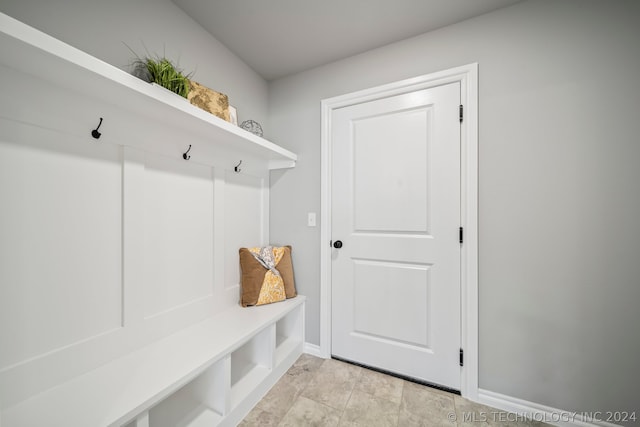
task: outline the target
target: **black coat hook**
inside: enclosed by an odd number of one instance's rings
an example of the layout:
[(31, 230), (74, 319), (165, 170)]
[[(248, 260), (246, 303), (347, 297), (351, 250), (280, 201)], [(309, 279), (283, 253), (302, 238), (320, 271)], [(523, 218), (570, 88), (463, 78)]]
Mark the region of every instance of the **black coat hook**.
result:
[(190, 159), (190, 155), (188, 155), (189, 152), (192, 146), (193, 145), (189, 145), (189, 146), (188, 150), (184, 153), (183, 154), (183, 159), (188, 160)]
[(241, 172), (241, 169), (239, 168), (242, 163), (242, 160), (240, 160), (239, 164), (234, 167), (234, 171), (238, 173)]
[(103, 118), (100, 118), (99, 124), (98, 125), (96, 129), (92, 130), (91, 135), (96, 139), (100, 138), (101, 134), (98, 130), (102, 124)]

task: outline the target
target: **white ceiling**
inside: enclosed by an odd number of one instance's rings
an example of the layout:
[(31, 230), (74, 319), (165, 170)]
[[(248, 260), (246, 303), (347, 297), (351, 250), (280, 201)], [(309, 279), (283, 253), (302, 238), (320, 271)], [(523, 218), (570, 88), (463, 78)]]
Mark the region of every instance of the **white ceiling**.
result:
[(325, 64), (439, 28), (516, 3), (522, 0), (171, 0), (264, 78), (270, 80)]

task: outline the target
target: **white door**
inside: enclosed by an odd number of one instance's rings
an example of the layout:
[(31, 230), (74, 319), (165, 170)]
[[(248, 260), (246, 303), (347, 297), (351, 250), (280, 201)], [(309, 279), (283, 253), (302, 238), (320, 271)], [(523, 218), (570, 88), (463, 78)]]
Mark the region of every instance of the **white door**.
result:
[(460, 390), (460, 267), (461, 248), (459, 239), (460, 215), (460, 124), (459, 119), (460, 83), (444, 85), (349, 106), (333, 110), (331, 120), (331, 173), (332, 273), (332, 352), (334, 356), (454, 389)]

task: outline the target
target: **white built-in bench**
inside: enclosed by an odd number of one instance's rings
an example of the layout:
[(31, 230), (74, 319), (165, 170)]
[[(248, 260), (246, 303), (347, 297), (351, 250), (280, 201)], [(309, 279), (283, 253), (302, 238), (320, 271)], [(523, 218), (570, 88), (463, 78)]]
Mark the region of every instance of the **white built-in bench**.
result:
[[(296, 166), (297, 155), (271, 142), (244, 130), (38, 30), (0, 13), (0, 162), (5, 178), (0, 183), (4, 222), (14, 230), (0, 238), (2, 282), (0, 286), (0, 313), (11, 322), (0, 322), (0, 427), (147, 427), (236, 425), (301, 354), (304, 340), (304, 296), (252, 309), (237, 306), (240, 280), (237, 253), (239, 246), (269, 244), (269, 171)], [(93, 134), (104, 118), (100, 140)]]
[(145, 347), (6, 409), (0, 416), (1, 427), (74, 427), (124, 426), (128, 427), (227, 426), (236, 425), (278, 380), (302, 353), (304, 337), (304, 295), (283, 302), (251, 308), (234, 307)]

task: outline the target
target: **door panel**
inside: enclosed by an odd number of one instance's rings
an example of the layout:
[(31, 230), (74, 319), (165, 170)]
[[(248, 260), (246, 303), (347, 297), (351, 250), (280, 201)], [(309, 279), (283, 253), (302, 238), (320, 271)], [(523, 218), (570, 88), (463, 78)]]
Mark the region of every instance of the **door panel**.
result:
[[(354, 190), (355, 231), (405, 232), (426, 232), (428, 219), (427, 210), (427, 198), (421, 196), (428, 193), (428, 148), (429, 140), (427, 131), (430, 127), (431, 109), (427, 107), (416, 110), (404, 111), (354, 120), (353, 124)], [(397, 138), (396, 129), (404, 129), (402, 138)], [(413, 153), (408, 158), (405, 153)]]
[[(395, 263), (391, 262), (354, 259), (354, 300), (358, 302), (354, 307), (354, 332), (364, 335), (402, 342), (426, 348), (429, 346), (428, 311), (426, 304), (429, 299), (429, 266), (424, 265)], [(393, 323), (389, 321), (376, 310), (382, 306), (394, 314)], [(414, 301), (417, 303), (408, 305), (405, 301)]]
[(342, 240), (344, 247), (332, 250), (332, 355), (456, 389), (460, 388), (460, 369), (457, 356), (460, 346), (460, 245), (457, 238), (460, 224), (460, 127), (457, 113), (460, 97), (459, 82), (335, 109), (332, 115), (332, 238)]

